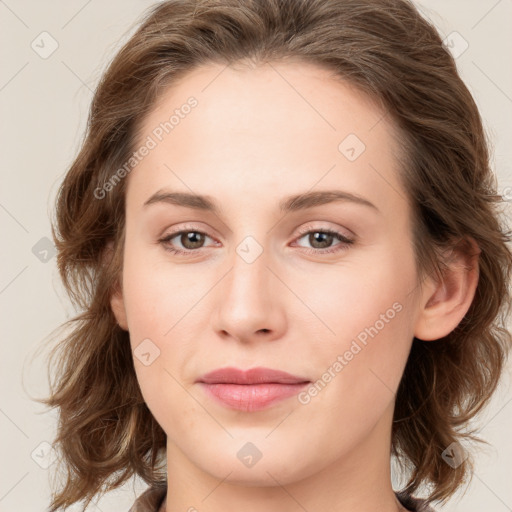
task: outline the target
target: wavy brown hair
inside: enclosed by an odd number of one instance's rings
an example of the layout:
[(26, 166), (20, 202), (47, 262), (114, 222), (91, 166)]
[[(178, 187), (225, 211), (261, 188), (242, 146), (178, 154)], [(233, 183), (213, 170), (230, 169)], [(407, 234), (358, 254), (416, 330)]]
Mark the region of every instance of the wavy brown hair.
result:
[(399, 166), (400, 177), (413, 207), (415, 253), (420, 276), (443, 272), (442, 252), (451, 248), (470, 251), (469, 239), (479, 246), (479, 280), (474, 300), (458, 327), (445, 338), (430, 343), (415, 339), (398, 391), (392, 430), (392, 453), (409, 476), (403, 491), (412, 494), (424, 484), (430, 487), (428, 501), (448, 499), (473, 471), (471, 456), (454, 469), (440, 455), (451, 443), (462, 440), (478, 441), (477, 431), (467, 429), (468, 422), (487, 404), (499, 381), (512, 339), (505, 327), (510, 303), (511, 235), (500, 220), (502, 201), (490, 163), (489, 147), (479, 111), (435, 28), (406, 0), (168, 0), (151, 7), (134, 34), (113, 59), (95, 91), (83, 143), (59, 190), (52, 233), (58, 252), (58, 268), (67, 292), (80, 313), (64, 325), (69, 329), (52, 352), (49, 365), (54, 375), (45, 405), (58, 408), (59, 420), (55, 444), (66, 479), (52, 498), (51, 512), (83, 500), (86, 507), (95, 495), (117, 488), (135, 474), (151, 485), (165, 482), (164, 460), (166, 436), (144, 402), (135, 374), (128, 333), (118, 326), (109, 302), (118, 285), (122, 269), (126, 181), (122, 179), (100, 199), (97, 192), (132, 155), (142, 121), (162, 92), (193, 69), (208, 63), (236, 66), (293, 60), (311, 63), (332, 71), (333, 76), (352, 84), (383, 106), (400, 136), (405, 155)]

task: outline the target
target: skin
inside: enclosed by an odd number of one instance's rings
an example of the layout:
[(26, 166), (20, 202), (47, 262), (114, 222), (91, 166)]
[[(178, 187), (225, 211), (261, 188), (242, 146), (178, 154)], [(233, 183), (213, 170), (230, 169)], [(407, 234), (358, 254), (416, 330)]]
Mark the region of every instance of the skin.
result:
[[(390, 471), (390, 441), (395, 396), (414, 336), (427, 341), (442, 337), (455, 328), (471, 305), (479, 275), (476, 262), (455, 251), (449, 272), (441, 283), (429, 277), (420, 285), (413, 251), (411, 209), (397, 175), (400, 142), (383, 112), (364, 95), (316, 65), (290, 62), (235, 69), (213, 64), (196, 69), (164, 93), (141, 125), (139, 144), (192, 95), (199, 103), (127, 176), (126, 233), (121, 290), (112, 297), (112, 307), (120, 326), (129, 331), (133, 350), (147, 338), (161, 353), (147, 366), (134, 356), (135, 369), (146, 404), (166, 433), (168, 481), (173, 482), (162, 511), (264, 511), (331, 510), (341, 512), (402, 511), (392, 490)], [(234, 411), (209, 398), (195, 381), (209, 371), (225, 366), (277, 368), (316, 382), (361, 333), (382, 318), (394, 303), (402, 308), (378, 332), (307, 405), (292, 397), (257, 412)], [(377, 208), (346, 200), (333, 202), (283, 214), (277, 205), (288, 196), (317, 190), (342, 190), (363, 197)], [(210, 196), (220, 209), (219, 214), (162, 202), (143, 207), (148, 198), (162, 189)], [(206, 233), (203, 244), (189, 245), (185, 237), (176, 236), (166, 244), (190, 253), (175, 256), (158, 240), (179, 230)], [(337, 148), (348, 134), (355, 134), (367, 147), (358, 158), (350, 162)], [(335, 238), (323, 244), (298, 229), (332, 229), (356, 241), (347, 245)], [(237, 248), (249, 235), (264, 252), (250, 264), (237, 253)], [(254, 443), (263, 457), (249, 468), (236, 455), (247, 442)]]

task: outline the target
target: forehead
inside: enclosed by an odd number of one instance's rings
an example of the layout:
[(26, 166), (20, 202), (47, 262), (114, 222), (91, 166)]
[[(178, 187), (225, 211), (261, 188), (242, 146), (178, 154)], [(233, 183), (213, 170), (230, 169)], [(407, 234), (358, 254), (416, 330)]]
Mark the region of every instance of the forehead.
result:
[(311, 64), (294, 62), (266, 64), (250, 68), (234, 68), (215, 64), (205, 65), (192, 71), (162, 93), (150, 112), (140, 123), (136, 148), (151, 140), (152, 148), (129, 176), (128, 202), (135, 200), (139, 203), (159, 188), (167, 186), (184, 191), (210, 194), (212, 190), (221, 190), (228, 194), (259, 194), (266, 190), (267, 196), (300, 192), (316, 186), (320, 188), (341, 187), (363, 191), (381, 202), (392, 201), (400, 188), (397, 173), (398, 162), (396, 157), (401, 149), (395, 130), (384, 110), (352, 85), (332, 77), (332, 72)]

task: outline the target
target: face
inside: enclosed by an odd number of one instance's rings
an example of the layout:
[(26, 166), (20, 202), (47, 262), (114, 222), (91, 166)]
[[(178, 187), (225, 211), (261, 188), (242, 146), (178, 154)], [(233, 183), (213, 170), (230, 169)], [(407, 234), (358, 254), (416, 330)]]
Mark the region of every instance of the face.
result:
[[(411, 210), (398, 177), (399, 140), (381, 110), (348, 84), (333, 79), (328, 72), (309, 64), (287, 63), (235, 70), (210, 64), (194, 71), (164, 93), (142, 124), (136, 146), (149, 148), (128, 176), (122, 293), (111, 301), (120, 325), (129, 331), (137, 377), (147, 405), (168, 436), (168, 453), (217, 478), (254, 485), (278, 479), (282, 484), (304, 478), (331, 466), (341, 469), (348, 460), (353, 465), (366, 452), (369, 458), (389, 454), (389, 439), (395, 394), (410, 350), (418, 312), (417, 271), (413, 252)], [(243, 370), (264, 368), (286, 372), (297, 378), (284, 384), (276, 375), (260, 373), (260, 384), (251, 383), (251, 373), (244, 385), (231, 373), (209, 383), (200, 382), (208, 372), (229, 367)]]

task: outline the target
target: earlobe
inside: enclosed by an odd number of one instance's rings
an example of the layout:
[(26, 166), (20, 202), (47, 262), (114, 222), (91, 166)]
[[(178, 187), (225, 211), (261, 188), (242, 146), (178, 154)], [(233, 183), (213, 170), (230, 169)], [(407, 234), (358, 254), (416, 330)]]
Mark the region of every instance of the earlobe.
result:
[(126, 310), (125, 309), (123, 295), (121, 290), (117, 290), (112, 296), (110, 302), (112, 310), (120, 327), (126, 331), (128, 330)]
[(468, 244), (461, 247), (457, 247), (452, 250), (441, 279), (429, 278), (422, 299), (422, 308), (417, 319), (414, 336), (419, 339), (426, 341), (437, 340), (447, 335), (457, 327), (471, 306), (478, 285), (479, 271), (478, 258), (480, 250), (474, 240), (468, 240)]

